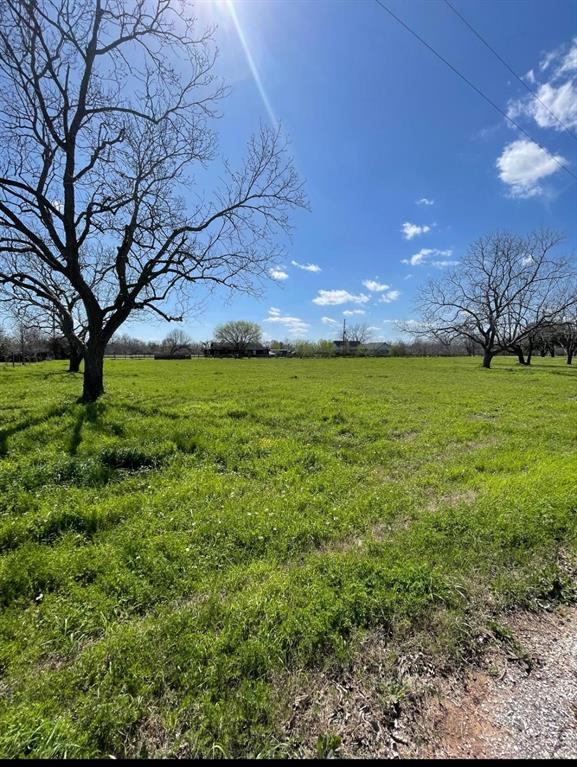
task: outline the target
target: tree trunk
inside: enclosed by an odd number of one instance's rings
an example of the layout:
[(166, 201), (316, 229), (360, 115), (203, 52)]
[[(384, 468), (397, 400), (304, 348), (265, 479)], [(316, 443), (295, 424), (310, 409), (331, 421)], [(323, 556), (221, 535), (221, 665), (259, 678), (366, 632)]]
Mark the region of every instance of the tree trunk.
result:
[(105, 343), (99, 340), (87, 344), (84, 356), (84, 368), (83, 391), (81, 402), (86, 403), (94, 402), (104, 393), (103, 376), (103, 370)]
[(527, 357), (525, 358), (524, 350), (520, 347), (513, 347), (513, 352), (517, 355), (519, 364), (526, 366), (531, 364), (532, 349), (527, 352)]
[(491, 362), (493, 357), (493, 353), (485, 348), (484, 352), (483, 359), (482, 367), (489, 369), (491, 366)]
[(574, 354), (573, 350), (569, 350), (567, 354), (567, 363), (568, 365), (572, 365), (573, 358), (573, 354)]
[(522, 347), (514, 347), (514, 351), (517, 355), (519, 364), (526, 366), (530, 366), (531, 364), (533, 350), (532, 347), (529, 347), (526, 358)]
[(70, 353), (69, 364), (68, 372), (73, 373), (79, 372), (81, 363), (83, 358), (83, 351), (75, 348), (71, 347)]

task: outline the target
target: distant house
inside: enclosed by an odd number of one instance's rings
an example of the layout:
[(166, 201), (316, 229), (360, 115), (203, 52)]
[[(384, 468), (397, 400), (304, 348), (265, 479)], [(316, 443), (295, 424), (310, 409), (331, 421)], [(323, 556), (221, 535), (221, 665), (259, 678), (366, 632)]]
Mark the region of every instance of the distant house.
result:
[(221, 342), (212, 342), (203, 350), (206, 357), (249, 357), (253, 358), (258, 357), (269, 357), (270, 349), (262, 344), (258, 343), (251, 343), (239, 348), (239, 346), (234, 344)]
[(385, 342), (369, 342), (362, 345), (362, 352), (368, 356), (378, 356), (380, 357), (389, 356), (390, 352), (390, 346)]
[(269, 351), (269, 356), (280, 357), (284, 357), (293, 356), (294, 354), (293, 350), (285, 348), (276, 348)]
[(339, 339), (334, 341), (335, 351), (336, 355), (356, 354), (361, 346), (360, 342), (356, 341), (343, 340)]
[(377, 356), (381, 357), (389, 355), (390, 351), (389, 345), (385, 342), (367, 342), (334, 340), (335, 355), (352, 355)]

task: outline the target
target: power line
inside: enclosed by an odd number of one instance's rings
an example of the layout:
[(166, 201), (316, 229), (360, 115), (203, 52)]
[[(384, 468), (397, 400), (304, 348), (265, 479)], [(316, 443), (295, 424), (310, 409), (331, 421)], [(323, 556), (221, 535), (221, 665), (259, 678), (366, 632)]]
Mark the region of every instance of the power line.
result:
[(577, 176), (568, 166), (560, 162), (555, 155), (550, 153), (548, 149), (530, 135), (528, 131), (521, 126), (502, 109), (488, 96), (482, 91), (415, 31), (380, 0), (374, 0), (378, 5), (428, 49), (470, 87), (530, 140), (549, 155), (560, 168), (564, 170), (577, 181)]
[(577, 136), (549, 106), (541, 99), (536, 91), (532, 89), (524, 79), (518, 75), (508, 63), (471, 24), (456, 8), (449, 0), (444, 0), (445, 4), (450, 8), (473, 33), (497, 58), (507, 69), (525, 88), (535, 100), (539, 102), (568, 134), (577, 142)]

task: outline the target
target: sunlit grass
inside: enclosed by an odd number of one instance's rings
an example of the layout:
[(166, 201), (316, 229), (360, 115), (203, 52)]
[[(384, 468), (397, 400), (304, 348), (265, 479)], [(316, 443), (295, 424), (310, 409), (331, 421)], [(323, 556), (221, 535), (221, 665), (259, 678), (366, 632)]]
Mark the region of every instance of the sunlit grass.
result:
[(572, 594), (564, 561), (575, 553), (577, 525), (577, 373), (558, 360), (539, 360), (528, 370), (503, 357), (489, 372), (480, 368), (478, 359), (108, 361), (106, 397), (89, 408), (75, 404), (81, 380), (62, 372), (62, 363), (0, 369), (0, 664), (1, 670), (0, 753), (4, 756), (244, 756), (290, 753), (294, 746), (282, 734), (283, 677), (328, 663), (346, 663), (363, 631), (380, 625), (400, 652), (412, 637), (439, 663), (456, 663), (471, 655), (475, 630), (505, 608)]

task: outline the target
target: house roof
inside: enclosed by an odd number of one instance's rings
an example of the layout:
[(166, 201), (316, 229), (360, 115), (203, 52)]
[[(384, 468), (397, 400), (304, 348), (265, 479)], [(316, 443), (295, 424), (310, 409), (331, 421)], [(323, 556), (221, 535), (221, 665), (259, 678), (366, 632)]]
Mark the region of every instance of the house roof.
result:
[(352, 340), (343, 342), (340, 338), (339, 340), (332, 341), (338, 347), (343, 346), (343, 343), (348, 344), (349, 347), (356, 347), (360, 345), (359, 341)]
[[(229, 349), (232, 350), (236, 349), (238, 345), (232, 343), (224, 342), (211, 342), (210, 348), (215, 349), (225, 350)], [(242, 347), (248, 351), (265, 350), (269, 348), (260, 343), (250, 343)]]
[(368, 342), (364, 344), (363, 345), (363, 346), (370, 350), (387, 349), (389, 348), (389, 344), (386, 342)]

